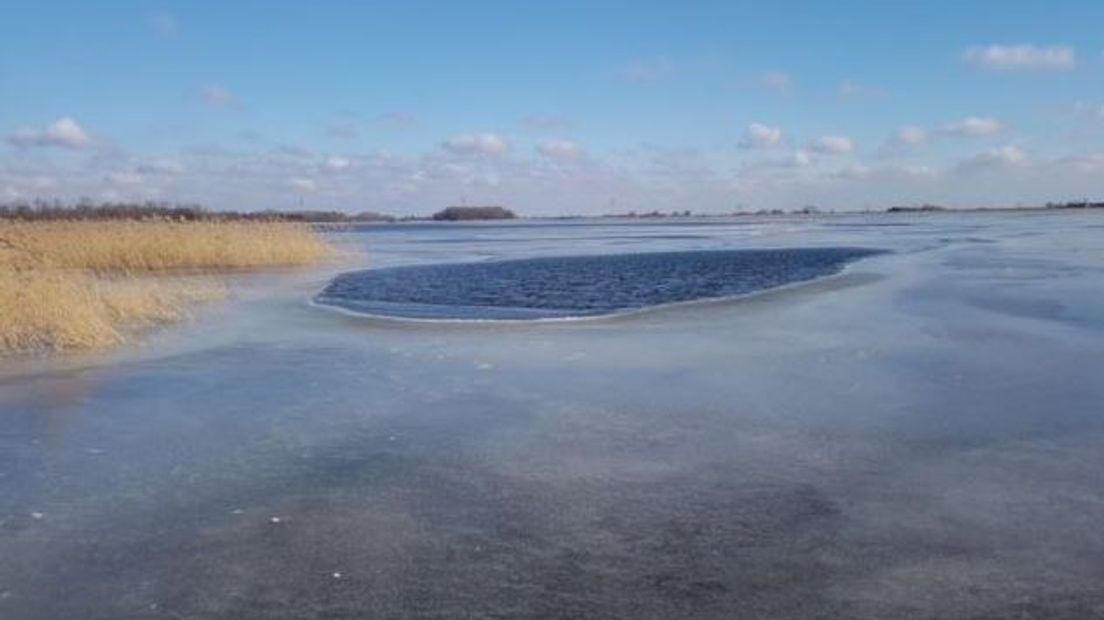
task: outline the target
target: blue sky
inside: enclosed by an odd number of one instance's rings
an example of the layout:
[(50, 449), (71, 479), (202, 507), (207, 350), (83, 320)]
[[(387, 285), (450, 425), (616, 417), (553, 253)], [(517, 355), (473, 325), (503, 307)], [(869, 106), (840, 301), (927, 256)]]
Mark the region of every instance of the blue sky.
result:
[(816, 206), (843, 209), (929, 202), (959, 206), (1103, 197), (1104, 160), (1104, 3), (930, 2), (599, 2), (94, 2), (8, 2), (0, 26), (0, 201), (39, 197), (197, 201), (218, 208), (330, 208), (422, 214), (459, 201), (506, 204), (525, 214), (544, 214), (687, 208), (699, 211)]

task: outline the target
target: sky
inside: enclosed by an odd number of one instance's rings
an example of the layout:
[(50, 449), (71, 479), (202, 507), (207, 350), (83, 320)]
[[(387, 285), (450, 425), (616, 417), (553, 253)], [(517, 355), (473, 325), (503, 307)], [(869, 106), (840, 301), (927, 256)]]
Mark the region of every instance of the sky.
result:
[(1010, 206), (1104, 197), (1104, 2), (927, 1), (739, 2), (570, 1), (542, 2), (288, 2), (284, 1), (76, 2), (0, 0), (0, 203), (40, 199), (196, 202), (217, 209), (329, 209), (423, 215), (453, 204), (502, 204), (525, 216), (684, 210), (710, 213), (766, 209), (879, 209), (894, 205)]

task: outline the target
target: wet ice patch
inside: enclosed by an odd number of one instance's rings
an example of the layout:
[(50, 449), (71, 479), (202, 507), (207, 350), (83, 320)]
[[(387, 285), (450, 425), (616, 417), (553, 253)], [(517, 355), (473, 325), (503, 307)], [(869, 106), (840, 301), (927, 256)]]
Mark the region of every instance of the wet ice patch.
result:
[(849, 262), (881, 252), (869, 248), (815, 248), (672, 252), (594, 256), (552, 257), (476, 263), (459, 263), (377, 269), (343, 274), (334, 279), (316, 299), (320, 303), (373, 315), (422, 319), (499, 319), (512, 320), (599, 316), (671, 303), (736, 296), (837, 273)]

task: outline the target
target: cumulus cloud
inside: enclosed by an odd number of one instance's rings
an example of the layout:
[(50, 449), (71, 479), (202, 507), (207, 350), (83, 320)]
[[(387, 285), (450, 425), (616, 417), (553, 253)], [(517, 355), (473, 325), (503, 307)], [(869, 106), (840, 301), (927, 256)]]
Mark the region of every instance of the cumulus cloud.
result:
[(979, 69), (1002, 71), (1068, 71), (1074, 69), (1077, 62), (1076, 53), (1072, 47), (1064, 45), (1042, 46), (1024, 44), (1022, 45), (1003, 45), (973, 46), (964, 51), (962, 57), (963, 61)]
[(1026, 152), (1014, 145), (1007, 145), (1002, 147), (992, 149), (964, 159), (951, 167), (950, 172), (956, 175), (967, 175), (992, 174), (1011, 169), (1026, 170), (1030, 164)]
[(758, 122), (750, 124), (746, 127), (742, 138), (739, 143), (740, 148), (751, 149), (768, 148), (781, 146), (783, 138), (783, 133), (781, 127), (772, 127)]
[(55, 147), (73, 149), (81, 149), (92, 145), (92, 140), (88, 133), (71, 117), (63, 117), (43, 129), (35, 129), (27, 128), (19, 130), (8, 137), (8, 142), (18, 147)]
[(572, 161), (580, 159), (584, 154), (582, 147), (574, 141), (559, 139), (551, 139), (539, 142), (536, 146), (537, 153), (548, 158), (560, 161)]
[(444, 142), (441, 146), (448, 152), (459, 155), (501, 156), (509, 151), (509, 144), (506, 139), (496, 133), (480, 133), (476, 134), (465, 134), (456, 136)]
[(846, 136), (823, 136), (813, 141), (810, 145), (810, 149), (818, 153), (827, 154), (843, 154), (852, 152), (854, 149), (854, 144), (851, 138)]
[(1082, 173), (1095, 175), (1104, 174), (1104, 154), (1092, 154), (1084, 156), (1068, 156), (1057, 160), (1055, 164), (1065, 169), (1072, 170)]
[(744, 165), (741, 171), (742, 176), (747, 176), (765, 172), (769, 174), (781, 171), (792, 171), (810, 167), (816, 162), (811, 152), (804, 149), (798, 149), (782, 158), (764, 159), (750, 162)]
[(948, 135), (967, 137), (974, 137), (991, 135), (997, 133), (1003, 129), (1002, 123), (994, 117), (967, 117), (962, 120), (950, 123), (942, 127), (941, 132)]
[(911, 125), (905, 125), (898, 128), (884, 143), (878, 150), (878, 155), (887, 158), (899, 157), (915, 150), (928, 142), (931, 136), (929, 130), (919, 126)]
[(352, 163), (351, 160), (345, 157), (337, 156), (329, 156), (323, 161), (322, 166), (323, 169), (330, 172), (337, 172), (345, 170), (351, 167)]
[(771, 70), (760, 73), (759, 83), (766, 88), (784, 94), (791, 92), (795, 85), (795, 81), (791, 75), (781, 71)]
[(1097, 120), (1104, 120), (1104, 104), (1096, 104), (1083, 101), (1076, 101), (1072, 107), (1072, 111), (1079, 116)]
[(1009, 145), (989, 151), (989, 157), (994, 160), (1001, 162), (1008, 165), (1021, 165), (1027, 163), (1027, 157), (1023, 150), (1014, 145)]
[(1001, 166), (1020, 166), (1027, 163), (1027, 157), (1023, 150), (1014, 145), (1006, 145), (1006, 146), (990, 150), (963, 161), (959, 165), (960, 168), (965, 168), (988, 167), (996, 165)]
[(212, 83), (204, 86), (200, 92), (203, 101), (210, 105), (218, 107), (232, 107), (238, 105), (239, 100), (236, 94), (224, 86)]
[(927, 141), (928, 133), (924, 128), (916, 126), (902, 126), (897, 131), (895, 135), (895, 140), (897, 144), (907, 146), (918, 146), (923, 144)]

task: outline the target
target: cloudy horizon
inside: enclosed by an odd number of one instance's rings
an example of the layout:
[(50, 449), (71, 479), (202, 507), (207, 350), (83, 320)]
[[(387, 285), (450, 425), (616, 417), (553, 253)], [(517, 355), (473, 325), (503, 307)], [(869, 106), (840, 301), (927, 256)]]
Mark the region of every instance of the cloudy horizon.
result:
[(199, 203), (217, 209), (309, 208), (425, 215), (449, 204), (502, 204), (524, 215), (595, 214), (650, 210), (712, 212), (817, 206), (824, 209), (852, 210), (927, 203), (951, 207), (1036, 205), (1049, 201), (1100, 199), (1104, 193), (1104, 44), (1091, 27), (1104, 16), (1104, 6), (1086, 2), (1001, 11), (999, 3), (899, 5), (857, 2), (767, 7), (703, 2), (680, 8), (648, 3), (569, 3), (540, 7), (510, 3), (367, 5), (165, 3), (41, 4), (17, 2), (21, 19), (0, 25), (0, 85), (7, 101), (0, 109), (0, 202), (41, 199), (149, 200)]

